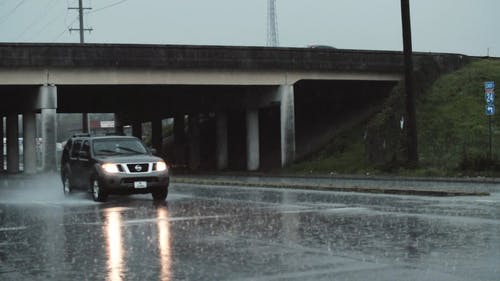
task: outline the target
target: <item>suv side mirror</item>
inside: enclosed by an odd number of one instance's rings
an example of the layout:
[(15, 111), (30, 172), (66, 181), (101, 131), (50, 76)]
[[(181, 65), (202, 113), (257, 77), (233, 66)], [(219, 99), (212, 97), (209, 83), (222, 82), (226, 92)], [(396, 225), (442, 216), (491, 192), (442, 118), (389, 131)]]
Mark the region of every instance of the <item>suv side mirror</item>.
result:
[(157, 155), (158, 152), (157, 149), (153, 148), (151, 148), (150, 151), (152, 155)]

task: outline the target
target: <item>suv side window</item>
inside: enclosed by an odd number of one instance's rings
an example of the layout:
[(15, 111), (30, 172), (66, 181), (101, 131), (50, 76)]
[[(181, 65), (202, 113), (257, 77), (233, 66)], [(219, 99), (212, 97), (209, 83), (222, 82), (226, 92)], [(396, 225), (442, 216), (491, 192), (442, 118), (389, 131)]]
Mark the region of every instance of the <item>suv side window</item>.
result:
[(62, 155), (62, 159), (61, 163), (62, 167), (69, 159), (69, 155), (72, 144), (72, 139), (69, 139), (66, 143), (63, 149)]
[(87, 140), (85, 140), (82, 145), (81, 150), (82, 152), (86, 152), (86, 156), (87, 155), (84, 159), (85, 159), (89, 160), (88, 159), (90, 155), (90, 148), (89, 141)]
[(78, 158), (78, 155), (82, 145), (82, 140), (75, 140), (73, 146), (72, 145), (71, 156), (69, 157), (74, 158)]

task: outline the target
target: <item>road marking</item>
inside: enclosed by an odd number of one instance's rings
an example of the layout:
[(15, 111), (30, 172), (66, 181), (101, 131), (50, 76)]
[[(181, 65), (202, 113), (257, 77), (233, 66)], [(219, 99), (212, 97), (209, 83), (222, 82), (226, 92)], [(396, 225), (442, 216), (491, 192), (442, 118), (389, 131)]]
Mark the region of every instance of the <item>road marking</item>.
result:
[(1, 226), (0, 231), (13, 231), (24, 230), (28, 228), (25, 226), (19, 226), (17, 227), (2, 227)]

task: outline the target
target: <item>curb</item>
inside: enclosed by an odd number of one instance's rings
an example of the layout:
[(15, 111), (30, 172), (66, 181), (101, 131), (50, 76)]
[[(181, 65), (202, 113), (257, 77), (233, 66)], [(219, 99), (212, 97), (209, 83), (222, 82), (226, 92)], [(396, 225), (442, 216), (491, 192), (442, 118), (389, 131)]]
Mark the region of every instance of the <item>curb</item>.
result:
[(288, 189), (298, 189), (311, 190), (326, 191), (349, 192), (367, 193), (376, 194), (408, 195), (443, 197), (470, 196), (490, 196), (489, 192), (468, 191), (438, 190), (412, 189), (406, 188), (379, 188), (355, 186), (351, 187), (340, 187), (332, 185), (312, 185), (287, 183), (285, 184), (281, 183), (259, 182), (249, 182), (225, 180), (211, 180), (205, 179), (201, 180), (184, 178), (183, 177), (177, 178), (178, 177), (170, 179), (172, 183), (196, 184), (205, 185), (241, 186), (256, 187), (264, 187)]
[(279, 177), (309, 179), (307, 178), (332, 179), (359, 180), (398, 181), (434, 182), (446, 182), (469, 183), (496, 184), (500, 184), (500, 177), (484, 177), (480, 176), (474, 177), (425, 177), (411, 176), (389, 175), (371, 175), (349, 174), (301, 174), (254, 172), (204, 172), (198, 173), (191, 171), (175, 171), (174, 175), (183, 176), (188, 176), (192, 175), (197, 176), (243, 176), (268, 178)]

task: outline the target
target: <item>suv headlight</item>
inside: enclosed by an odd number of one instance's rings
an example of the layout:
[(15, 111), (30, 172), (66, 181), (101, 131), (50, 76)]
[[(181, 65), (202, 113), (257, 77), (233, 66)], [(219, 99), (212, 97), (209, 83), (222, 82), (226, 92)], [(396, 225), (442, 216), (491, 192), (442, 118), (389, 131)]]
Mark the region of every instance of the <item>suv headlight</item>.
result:
[(104, 163), (106, 164), (102, 164), (102, 168), (105, 172), (110, 173), (118, 173), (119, 171), (119, 170), (116, 164)]
[(165, 171), (167, 168), (167, 166), (165, 162), (161, 161), (159, 162), (157, 162), (156, 165), (156, 171)]

